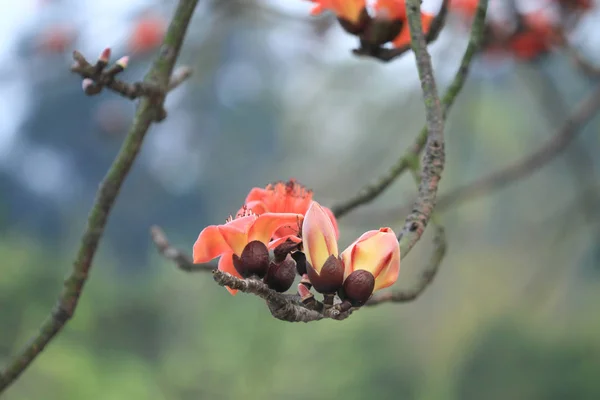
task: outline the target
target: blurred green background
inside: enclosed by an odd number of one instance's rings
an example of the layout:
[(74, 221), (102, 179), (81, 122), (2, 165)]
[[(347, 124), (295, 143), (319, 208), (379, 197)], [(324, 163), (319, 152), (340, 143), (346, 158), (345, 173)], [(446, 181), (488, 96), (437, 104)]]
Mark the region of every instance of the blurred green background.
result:
[[(200, 230), (236, 212), (250, 188), (293, 177), (314, 190), (316, 200), (331, 207), (383, 173), (412, 142), (425, 120), (413, 56), (409, 54), (389, 65), (350, 56), (353, 43), (329, 17), (310, 19), (306, 2), (239, 0), (200, 2), (179, 63), (195, 66), (195, 76), (167, 99), (168, 120), (152, 128), (143, 151), (120, 196), (74, 319), (3, 396), (6, 400), (55, 399), (326, 399), (600, 399), (600, 318), (599, 121), (595, 117), (567, 150), (537, 173), (489, 195), (444, 211), (441, 217), (449, 238), (449, 252), (434, 283), (415, 302), (362, 309), (347, 320), (294, 325), (273, 319), (260, 299), (240, 293), (233, 298), (206, 273), (186, 274), (158, 255), (147, 232), (152, 224), (161, 225), (175, 246), (189, 252)], [(149, 11), (169, 16), (174, 2), (139, 1), (129, 2), (54, 1), (9, 5), (0, 21), (9, 45), (0, 48), (0, 292), (0, 367), (28, 341), (51, 309), (72, 262), (97, 185), (117, 151), (135, 106), (109, 92), (88, 99), (82, 95), (78, 78), (68, 73), (70, 52), (75, 47), (91, 58), (108, 44), (116, 57), (131, 53), (131, 67), (124, 77), (134, 80), (143, 74), (155, 52), (133, 52), (126, 47), (136, 23)], [(549, 140), (574, 105), (587, 94), (596, 82), (580, 74), (560, 51), (532, 63), (519, 65), (509, 58), (478, 61), (447, 122), (447, 165), (440, 189), (443, 193), (516, 161)], [(400, 231), (405, 216), (394, 211), (416, 195), (411, 176), (406, 175), (377, 200), (340, 220), (342, 248), (364, 231), (386, 225)], [(451, 24), (431, 49), (441, 90), (449, 84), (467, 42), (463, 32)], [(396, 288), (410, 287), (432, 251), (430, 230), (403, 263)], [(575, 38), (586, 55), (593, 56), (598, 40), (597, 13), (594, 9)], [(79, 35), (57, 50), (43, 51), (38, 39), (69, 23)]]

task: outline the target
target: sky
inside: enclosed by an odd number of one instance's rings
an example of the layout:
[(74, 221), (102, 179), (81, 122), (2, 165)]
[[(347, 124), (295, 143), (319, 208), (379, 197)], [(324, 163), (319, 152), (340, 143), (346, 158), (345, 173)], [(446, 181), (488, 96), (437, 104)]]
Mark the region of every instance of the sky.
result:
[[(6, 2), (0, 15), (0, 83), (0, 169), (9, 170), (28, 185), (37, 194), (51, 197), (58, 201), (72, 195), (59, 183), (67, 179), (76, 186), (77, 179), (68, 160), (50, 148), (25, 142), (19, 135), (20, 126), (28, 116), (30, 106), (35, 100), (31, 80), (41, 74), (31, 74), (31, 68), (43, 70), (43, 60), (30, 59), (19, 50), (23, 40), (31, 39), (32, 32), (64, 19), (64, 5), (55, 6), (48, 0), (23, 0), (16, 2)], [(123, 42), (128, 34), (127, 20), (135, 13), (141, 11), (149, 3), (145, 0), (64, 0), (74, 11), (69, 14), (70, 22), (84, 28), (77, 42), (77, 48), (85, 54), (99, 54), (104, 47)], [(217, 97), (225, 105), (241, 100), (261, 90), (261, 75), (247, 64), (233, 62), (220, 69), (214, 78), (217, 82)], [(465, 38), (443, 32), (439, 40), (431, 46), (434, 65), (437, 69), (439, 81), (443, 84), (451, 79), (466, 42)], [(408, 87), (418, 86), (413, 55), (409, 53), (395, 62), (377, 70), (378, 83)], [(350, 49), (356, 46), (356, 39), (339, 29), (334, 29), (327, 37), (326, 50), (319, 54), (321, 60), (332, 64), (356, 62), (350, 54)], [(281, 53), (282, 62), (290, 59), (299, 46), (308, 46), (297, 33), (300, 28), (283, 25), (269, 33), (267, 38), (275, 52)], [(597, 33), (598, 11), (584, 21), (574, 36), (590, 57), (600, 62), (600, 37)], [(299, 0), (264, 0), (265, 6), (299, 17), (307, 16), (312, 6), (310, 2)], [(292, 76), (288, 76), (281, 95), (296, 93), (299, 86), (304, 86), (309, 73), (314, 75), (315, 71), (308, 69), (302, 71), (288, 64), (283, 70), (292, 70)], [(422, 7), (423, 11), (434, 13), (439, 10), (442, 0), (424, 0)], [(148, 145), (161, 149), (160, 154), (165, 155), (165, 138), (155, 134)], [(539, 0), (520, 0), (520, 8), (527, 10), (544, 3)], [(507, 65), (499, 64), (493, 73), (510, 70)], [(70, 54), (65, 54), (65, 68), (71, 63)], [(244, 79), (243, 92), (238, 81)], [(40, 8), (41, 1), (49, 3)], [(396, 79), (400, 76), (412, 79)], [(500, 8), (493, 6), (492, 12)]]

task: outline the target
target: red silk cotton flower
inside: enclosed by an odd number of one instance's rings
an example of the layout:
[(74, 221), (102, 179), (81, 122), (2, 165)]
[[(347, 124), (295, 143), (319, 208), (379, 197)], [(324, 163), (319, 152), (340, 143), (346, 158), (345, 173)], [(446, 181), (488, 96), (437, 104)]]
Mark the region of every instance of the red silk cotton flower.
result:
[[(259, 215), (266, 213), (291, 213), (305, 215), (309, 208), (313, 200), (313, 192), (307, 189), (293, 178), (287, 182), (279, 182), (267, 185), (267, 188), (253, 188), (246, 198), (244, 207)], [(276, 239), (291, 235), (299, 236), (301, 226), (283, 226), (275, 232), (273, 238)], [(335, 216), (329, 208), (323, 207), (329, 218), (335, 230), (336, 240), (339, 236), (339, 232)], [(238, 212), (243, 212), (243, 208)]]
[[(246, 271), (248, 275), (255, 274), (263, 277), (269, 265), (268, 250), (277, 247), (288, 239), (299, 244), (301, 240), (295, 235), (284, 236), (272, 241), (275, 232), (280, 229), (286, 227), (301, 225), (304, 217), (300, 214), (288, 213), (265, 213), (259, 216), (246, 209), (234, 219), (230, 217), (225, 224), (208, 226), (199, 235), (193, 247), (193, 263), (204, 263), (220, 256), (218, 266), (219, 270), (240, 278), (244, 277)], [(234, 296), (238, 291), (227, 287), (228, 291)], [(240, 270), (243, 266), (244, 270)]]
[(318, 15), (325, 11), (330, 10), (339, 18), (355, 24), (360, 21), (362, 13), (366, 6), (366, 0), (309, 0), (315, 4), (311, 11), (311, 15)]

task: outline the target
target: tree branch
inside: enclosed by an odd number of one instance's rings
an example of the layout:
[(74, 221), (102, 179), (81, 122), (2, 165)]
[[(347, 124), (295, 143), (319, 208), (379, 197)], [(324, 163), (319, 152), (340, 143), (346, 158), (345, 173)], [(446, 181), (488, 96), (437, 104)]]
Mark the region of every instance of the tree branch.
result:
[(38, 332), (22, 350), (12, 358), (0, 373), (0, 394), (16, 380), (26, 368), (30, 365), (46, 346), (64, 327), (73, 316), (86, 281), (97, 249), (110, 213), (121, 187), (139, 152), (144, 138), (152, 122), (157, 120), (161, 111), (171, 75), (182, 44), (190, 20), (198, 0), (180, 0), (166, 35), (159, 55), (143, 81), (158, 88), (160, 92), (151, 97), (142, 97), (137, 109), (133, 123), (119, 153), (101, 184), (90, 213), (72, 271), (65, 281), (63, 290), (48, 318), (43, 322)]
[(182, 270), (186, 272), (206, 272), (215, 270), (218, 266), (214, 263), (194, 264), (192, 258), (182, 251), (171, 246), (165, 234), (159, 226), (153, 226), (150, 231), (152, 240), (162, 256), (173, 262)]
[(340, 320), (346, 319), (354, 310), (342, 310), (341, 305), (337, 304), (331, 307), (324, 307), (321, 302), (316, 310), (310, 309), (301, 301), (299, 296), (279, 293), (271, 289), (263, 282), (252, 278), (246, 279), (241, 279), (216, 269), (213, 273), (214, 280), (221, 286), (226, 286), (240, 291), (246, 293), (251, 293), (263, 299), (267, 304), (272, 315), (278, 319), (289, 322), (309, 322), (316, 321), (327, 318), (331, 319)]
[(430, 56), (427, 49), (426, 42), (422, 29), (420, 14), (420, 0), (408, 0), (406, 5), (412, 45), (421, 84), (426, 113), (426, 124), (428, 133), (422, 165), (421, 180), (418, 191), (418, 197), (414, 204), (412, 213), (407, 216), (404, 229), (399, 236), (400, 245), (402, 257), (404, 257), (422, 236), (435, 206), (438, 184), (442, 174), (445, 160), (444, 141), (444, 123), (443, 112), (438, 95)]
[(298, 295), (281, 294), (271, 289), (261, 281), (254, 279), (241, 279), (224, 272), (218, 270), (216, 265), (210, 263), (204, 264), (194, 264), (191, 258), (182, 251), (171, 246), (165, 234), (157, 225), (151, 228), (151, 236), (160, 253), (166, 258), (174, 263), (182, 270), (188, 272), (212, 271), (214, 280), (221, 286), (236, 289), (242, 292), (256, 295), (265, 301), (272, 315), (278, 319), (290, 322), (309, 322), (316, 321), (326, 318), (341, 320), (346, 318), (354, 311), (342, 309), (340, 304), (330, 307), (326, 307), (320, 302), (314, 300), (308, 304), (304, 304)]
[[(357, 194), (332, 207), (335, 216), (339, 218), (356, 208), (372, 201), (385, 191), (398, 177), (402, 175), (417, 158), (424, 147), (427, 139), (427, 126), (424, 126), (418, 135), (414, 143), (396, 162), (385, 174), (372, 183), (367, 185), (359, 190)], [(484, 0), (479, 2), (478, 8), (473, 23), (468, 44), (459, 67), (451, 84), (447, 90), (442, 100), (443, 110), (444, 120), (461, 90), (467, 78), (471, 61), (478, 52), (481, 46), (485, 24), (485, 19), (488, 1)]]
[(578, 104), (564, 123), (552, 137), (540, 148), (512, 165), (483, 177), (476, 181), (461, 187), (456, 188), (448, 193), (440, 196), (438, 203), (438, 211), (484, 195), (501, 188), (511, 183), (529, 176), (552, 160), (568, 147), (589, 120), (597, 114), (600, 108), (600, 86), (597, 86), (589, 96)]

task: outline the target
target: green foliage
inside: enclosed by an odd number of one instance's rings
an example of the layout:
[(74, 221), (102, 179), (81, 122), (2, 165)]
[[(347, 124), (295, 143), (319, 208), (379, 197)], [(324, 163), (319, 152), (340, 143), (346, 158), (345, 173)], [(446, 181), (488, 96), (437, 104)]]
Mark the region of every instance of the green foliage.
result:
[[(524, 398), (531, 399), (598, 399), (600, 391), (596, 378), (600, 350), (591, 329), (600, 334), (600, 326), (592, 323), (585, 338), (571, 330), (560, 337), (550, 337), (544, 329), (525, 322), (506, 323), (496, 318), (478, 320), (477, 312), (490, 314), (492, 307), (480, 308), (476, 305), (450, 315), (432, 313), (426, 304), (406, 306), (388, 305), (361, 311), (342, 323), (330, 320), (307, 324), (290, 324), (273, 319), (259, 299), (241, 293), (234, 297), (213, 283), (209, 274), (185, 275), (160, 258), (141, 274), (126, 275), (111, 266), (111, 260), (100, 257), (85, 292), (75, 317), (32, 366), (5, 394), (7, 400), (50, 399), (150, 399), (321, 399), (325, 398), (364, 399), (489, 399)], [(26, 237), (11, 237), (0, 243), (0, 256), (4, 261), (0, 284), (0, 364), (33, 334), (53, 304), (70, 262)], [(490, 296), (499, 281), (498, 275), (480, 280), (480, 291)], [(465, 268), (465, 275), (473, 275), (477, 268)], [(465, 337), (479, 338), (464, 346)], [(405, 312), (419, 310), (414, 318)], [(465, 293), (477, 293), (464, 285)], [(464, 304), (466, 300), (458, 298), (452, 301)], [(438, 286), (437, 295), (444, 294)]]

